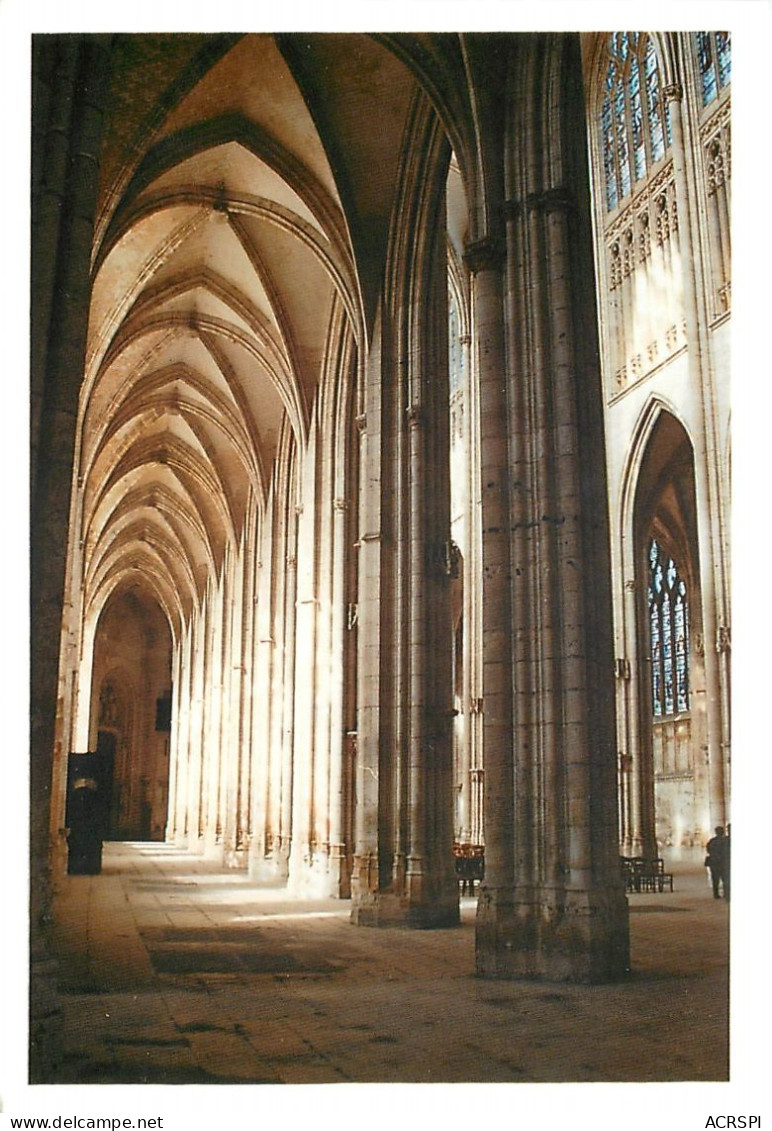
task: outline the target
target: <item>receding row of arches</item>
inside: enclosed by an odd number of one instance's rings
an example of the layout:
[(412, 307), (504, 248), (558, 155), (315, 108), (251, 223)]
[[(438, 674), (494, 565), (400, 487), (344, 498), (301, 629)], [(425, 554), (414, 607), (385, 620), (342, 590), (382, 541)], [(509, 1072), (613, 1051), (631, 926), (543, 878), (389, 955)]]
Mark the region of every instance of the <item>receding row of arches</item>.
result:
[[(640, 568), (646, 608), (637, 593), (633, 648), (643, 657), (638, 728), (647, 757), (640, 760), (644, 781), (633, 784), (633, 758), (620, 758), (620, 844), (630, 855), (691, 842), (700, 846), (711, 815), (705, 741), (704, 724), (695, 708), (705, 692), (695, 509), (693, 456), (688, 436), (672, 414), (658, 406), (652, 409), (657, 421), (647, 443), (634, 494), (633, 533), (636, 559), (648, 559), (648, 575)], [(152, 596), (135, 587), (108, 599), (93, 632), (94, 673), (91, 684), (89, 749), (109, 750), (115, 763), (109, 835), (113, 839), (164, 839), (167, 831), (169, 734), (171, 730), (171, 637), (164, 611)], [(483, 765), (473, 765), (467, 728), (464, 628), (464, 558), (459, 550), (451, 565), (453, 584), (454, 787), (458, 795), (454, 817), (454, 839), (484, 845)], [(350, 731), (349, 760), (352, 766), (354, 731)], [(352, 768), (347, 776), (350, 790), (356, 777)], [(631, 674), (626, 668), (617, 674), (627, 682)], [(347, 799), (347, 809), (353, 808), (353, 796)]]

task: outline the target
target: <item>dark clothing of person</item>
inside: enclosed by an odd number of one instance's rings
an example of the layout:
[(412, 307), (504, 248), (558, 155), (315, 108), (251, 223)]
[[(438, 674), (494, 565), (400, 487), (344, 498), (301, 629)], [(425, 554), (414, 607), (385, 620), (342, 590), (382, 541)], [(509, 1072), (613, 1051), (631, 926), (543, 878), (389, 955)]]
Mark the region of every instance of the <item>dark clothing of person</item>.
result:
[(710, 871), (714, 898), (720, 898), (719, 887), (723, 889), (724, 898), (729, 900), (729, 842), (726, 836), (717, 834), (708, 841), (706, 849), (707, 853), (706, 864)]

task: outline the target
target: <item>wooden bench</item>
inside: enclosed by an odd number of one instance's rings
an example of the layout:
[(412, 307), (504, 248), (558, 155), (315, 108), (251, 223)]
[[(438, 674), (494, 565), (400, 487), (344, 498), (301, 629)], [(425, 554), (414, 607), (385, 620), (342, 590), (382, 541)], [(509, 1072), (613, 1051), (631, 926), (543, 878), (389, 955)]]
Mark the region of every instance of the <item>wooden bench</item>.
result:
[(455, 872), (462, 895), (468, 894), (473, 895), (475, 884), (481, 882), (484, 878), (485, 871), (484, 846), (465, 843), (455, 843), (453, 847)]
[(665, 871), (664, 862), (661, 858), (627, 857), (620, 857), (620, 865), (626, 892), (664, 892), (667, 886), (669, 891), (673, 892), (673, 874)]

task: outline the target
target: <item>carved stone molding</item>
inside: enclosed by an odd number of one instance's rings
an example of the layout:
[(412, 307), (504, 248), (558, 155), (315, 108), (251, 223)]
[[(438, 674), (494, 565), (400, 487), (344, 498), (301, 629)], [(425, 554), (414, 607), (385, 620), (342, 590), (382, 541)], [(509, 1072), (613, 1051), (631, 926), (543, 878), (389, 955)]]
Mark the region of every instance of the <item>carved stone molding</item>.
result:
[(682, 101), (683, 97), (683, 86), (679, 83), (665, 84), (662, 89), (663, 98), (665, 102), (678, 101)]
[(490, 236), (467, 244), (463, 259), (468, 270), (473, 274), (488, 270), (500, 270), (503, 265), (505, 253), (504, 243), (498, 238)]
[(558, 211), (566, 212), (572, 212), (576, 206), (575, 200), (570, 190), (565, 186), (556, 186), (529, 194), (522, 200), (511, 199), (505, 203), (505, 214), (508, 219), (515, 219), (528, 212), (539, 212), (545, 214)]
[(575, 202), (572, 194), (566, 186), (556, 186), (527, 196), (525, 203), (527, 208), (531, 211), (536, 211), (547, 213), (558, 211), (567, 212), (572, 211), (575, 207)]

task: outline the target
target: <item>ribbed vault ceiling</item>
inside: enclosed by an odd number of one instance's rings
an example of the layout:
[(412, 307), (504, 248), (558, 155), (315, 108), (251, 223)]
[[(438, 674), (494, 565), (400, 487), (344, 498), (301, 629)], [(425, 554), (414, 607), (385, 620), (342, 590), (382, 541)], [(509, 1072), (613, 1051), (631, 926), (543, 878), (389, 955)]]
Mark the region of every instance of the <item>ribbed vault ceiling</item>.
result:
[[(86, 604), (97, 613), (111, 593), (142, 586), (160, 602), (176, 631), (203, 595), (208, 577), (221, 568), (228, 542), (238, 544), (251, 502), (264, 503), (283, 429), (290, 427), (302, 448), (319, 382), (333, 314), (343, 310), (360, 345), (366, 322), (362, 279), (354, 264), (358, 240), (371, 266), (384, 255), (392, 200), (379, 187), (378, 169), (392, 186), (413, 83), (404, 67), (369, 37), (310, 37), (280, 49), (272, 36), (233, 37), (212, 64), (212, 45), (197, 76), (202, 43), (169, 39), (167, 72), (163, 69), (164, 41), (155, 36), (146, 55), (137, 36), (118, 41), (113, 118), (108, 122), (94, 260), (86, 369), (81, 404), (82, 529)], [(325, 141), (304, 100), (337, 66), (339, 77), (320, 114)], [(376, 124), (361, 113), (380, 99), (390, 112)], [(302, 92), (286, 60), (294, 52), (302, 54)], [(133, 84), (143, 112), (132, 119), (129, 83)]]

